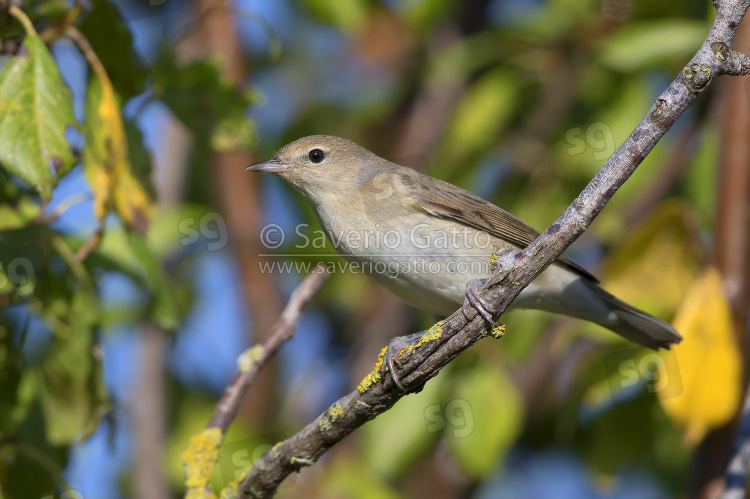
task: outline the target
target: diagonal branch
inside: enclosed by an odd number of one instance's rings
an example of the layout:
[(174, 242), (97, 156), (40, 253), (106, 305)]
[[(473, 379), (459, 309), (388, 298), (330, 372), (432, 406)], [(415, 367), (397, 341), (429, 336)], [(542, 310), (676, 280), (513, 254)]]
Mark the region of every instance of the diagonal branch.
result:
[(319, 264), (294, 291), (280, 317), (272, 327), (264, 341), (241, 354), (238, 360), (238, 371), (235, 377), (225, 390), (207, 427), (212, 428), (219, 428), (224, 434), (236, 415), (241, 399), (260, 370), (277, 351), (283, 343), (292, 338), (298, 322), (311, 299), (330, 276), (328, 269), (324, 266)]
[(292, 338), (295, 333), (297, 324), (312, 298), (331, 275), (324, 265), (319, 264), (293, 292), (284, 310), (262, 343), (258, 344), (241, 354), (238, 359), (238, 372), (225, 390), (205, 430), (191, 438), (183, 454), (183, 460), (186, 471), (186, 497), (215, 497), (210, 489), (209, 480), (217, 459), (221, 442), (229, 426), (236, 416), (241, 402), (250, 385), (263, 367), (286, 341)]
[[(626, 181), (659, 140), (704, 89), (720, 74), (744, 74), (748, 72), (747, 57), (730, 50), (734, 36), (750, 5), (750, 0), (713, 0), (717, 10), (714, 22), (703, 44), (687, 66), (658, 98), (635, 129), (570, 206), (545, 232), (523, 251), (503, 250), (498, 256), (499, 270), (484, 287), (483, 298), (501, 314), (524, 287), (552, 263), (579, 235), (585, 231), (622, 184)], [(224, 496), (262, 498), (271, 497), (280, 483), (291, 473), (316, 462), (328, 449), (364, 423), (387, 410), (405, 394), (398, 389), (389, 377), (380, 380), (380, 358), (374, 371), (355, 391), (336, 402), (324, 413), (291, 438), (278, 444), (255, 463), (238, 485), (225, 489)], [(411, 357), (405, 363), (400, 378), (405, 386), (412, 390), (420, 387), (463, 350), (487, 335), (482, 318), (472, 313), (466, 318), (460, 310), (431, 328), (428, 340), (412, 351)]]

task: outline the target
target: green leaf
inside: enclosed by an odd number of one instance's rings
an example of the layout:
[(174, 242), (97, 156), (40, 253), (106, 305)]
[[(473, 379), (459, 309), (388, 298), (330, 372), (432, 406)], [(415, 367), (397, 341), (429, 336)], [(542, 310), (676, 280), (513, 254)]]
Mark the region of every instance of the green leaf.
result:
[(675, 20), (653, 21), (627, 25), (606, 39), (599, 47), (599, 62), (610, 68), (625, 72), (635, 71), (645, 69), (661, 63), (686, 63), (699, 47), (704, 39), (708, 28), (703, 21)]
[(145, 270), (149, 278), (148, 280), (154, 294), (153, 317), (157, 324), (168, 330), (175, 330), (180, 320), (180, 308), (175, 291), (161, 263), (147, 244), (145, 237), (128, 230), (128, 240), (131, 248), (136, 257)]
[(328, 23), (348, 32), (357, 31), (363, 27), (367, 19), (368, 8), (366, 0), (349, 0), (344, 2), (331, 0), (304, 0), (302, 2), (312, 15), (322, 22)]
[(683, 176), (684, 189), (701, 221), (701, 228), (712, 227), (714, 223), (718, 204), (717, 202), (719, 169), (716, 168), (716, 162), (721, 146), (721, 130), (717, 127), (706, 127), (696, 139), (700, 142), (688, 160), (688, 167), (686, 172)]
[(0, 393), (0, 434), (7, 435), (14, 433), (19, 421), (23, 420), (29, 410), (30, 402), (29, 397), (24, 397), (24, 392), (21, 388), (20, 382), (26, 362), (18, 342), (17, 338), (24, 338), (27, 334), (28, 322), (22, 324), (19, 331), (15, 331), (12, 323), (4, 318), (0, 324), (0, 363), (3, 367), (0, 371), (0, 386), (4, 386)]
[(131, 169), (133, 176), (143, 188), (151, 199), (156, 199), (156, 191), (151, 181), (153, 160), (149, 152), (145, 149), (144, 145), (143, 136), (139, 128), (133, 123), (127, 120), (123, 120), (124, 129), (127, 143), (127, 147)]
[(115, 3), (107, 0), (93, 0), (88, 3), (93, 7), (83, 14), (78, 28), (90, 43), (107, 72), (116, 91), (126, 100), (142, 92), (144, 88), (146, 74), (144, 66), (134, 49), (133, 39), (130, 30), (124, 22)]
[(61, 22), (71, 9), (71, 5), (64, 0), (41, 0), (38, 2), (27, 2), (24, 4), (27, 10), (34, 20), (43, 18), (47, 21)]
[(439, 392), (446, 376), (438, 376), (428, 382), (420, 393), (406, 396), (397, 402), (394, 407), (382, 414), (362, 428), (361, 436), (363, 440), (363, 457), (368, 469), (374, 470), (378, 475), (391, 479), (406, 473), (413, 462), (426, 452), (439, 435), (442, 428), (439, 424), (439, 420), (433, 421), (434, 409), (441, 407)]
[(14, 443), (4, 445), (0, 450), (3, 462), (3, 484), (2, 491), (5, 498), (19, 498), (24, 497), (44, 499), (46, 497), (55, 497), (59, 491), (63, 481), (62, 473), (68, 461), (68, 449), (64, 447), (53, 446), (46, 437), (44, 429), (44, 415), (39, 403), (34, 403), (28, 415), (9, 441)]
[(493, 33), (482, 32), (478, 34), (464, 38), (460, 38), (431, 56), (428, 61), (428, 77), (439, 83), (453, 82), (465, 78), (470, 79), (472, 75), (483, 68), (505, 61), (506, 57), (490, 48), (505, 43), (502, 38)]
[(53, 333), (44, 358), (33, 369), (26, 372), (43, 409), (47, 438), (54, 445), (67, 445), (89, 436), (96, 428), (103, 413), (109, 409), (109, 399), (103, 380), (101, 358), (96, 349), (97, 328), (101, 320), (101, 308), (94, 285), (85, 267), (77, 261), (73, 250), (62, 237), (53, 233), (50, 237), (50, 244), (65, 265), (57, 265), (60, 280), (65, 284), (64, 288), (55, 288), (47, 299), (39, 303), (43, 319)]
[(478, 365), (469, 372), (462, 374), (453, 393), (454, 397), (445, 407), (445, 418), (448, 423), (443, 432), (444, 437), (452, 454), (466, 474), (475, 478), (481, 478), (493, 470), (499, 460), (515, 442), (522, 428), (524, 414), (521, 396), (511, 380), (502, 370)]
[(532, 7), (524, 7), (524, 10), (529, 10), (519, 20), (517, 30), (536, 43), (540, 43), (558, 40), (567, 36), (572, 36), (577, 28), (582, 25), (584, 20), (593, 14), (601, 11), (601, 2), (593, 0), (548, 0), (547, 2), (539, 3)]
[[(642, 461), (652, 443), (656, 437), (657, 428), (656, 422), (665, 417), (654, 410), (653, 395), (644, 393), (636, 399), (615, 406), (587, 424), (579, 437), (583, 448), (583, 454), (592, 469), (600, 473), (610, 475), (616, 473), (624, 464)], [(674, 460), (681, 457), (673, 456)]]
[(15, 229), (0, 232), (0, 307), (16, 302), (35, 302), (46, 299), (51, 293), (54, 288), (59, 290), (64, 278), (50, 273), (48, 264), (51, 254), (49, 247), (49, 239), (51, 232), (45, 225), (33, 224)]
[(32, 220), (41, 214), (41, 206), (28, 196), (23, 196), (15, 206), (4, 204), (0, 204), (0, 231), (19, 228), (27, 225)]
[(449, 0), (432, 0), (428, 1), (420, 0), (403, 0), (399, 5), (400, 15), (412, 26), (419, 31), (428, 31), (442, 25), (444, 21), (454, 15), (457, 8), (457, 3)]
[(54, 444), (69, 444), (80, 438), (84, 438), (92, 433), (98, 424), (101, 415), (108, 407), (102, 377), (100, 359), (95, 355), (93, 338), (94, 334), (94, 325), (98, 317), (98, 302), (94, 296), (79, 290), (74, 295), (70, 310), (71, 327), (66, 335), (55, 334), (48, 354), (40, 370), (36, 371), (49, 441)]
[(238, 151), (250, 149), (256, 140), (256, 128), (254, 122), (243, 115), (229, 117), (219, 122), (211, 138), (210, 144), (213, 150), (218, 151)]
[(461, 159), (468, 155), (476, 153), (497, 142), (499, 133), (512, 117), (518, 104), (518, 91), (520, 87), (519, 78), (506, 68), (498, 68), (484, 75), (470, 88), (457, 107), (456, 114), (447, 137), (445, 148), (459, 163)]
[(98, 246), (85, 261), (86, 265), (92, 268), (98, 267), (108, 271), (119, 272), (127, 276), (138, 286), (148, 286), (148, 276), (136, 257), (129, 243), (127, 231), (124, 226), (113, 224), (106, 229)]
[(626, 233), (616, 244), (603, 269), (605, 289), (622, 299), (653, 314), (667, 319), (672, 317), (681, 303), (687, 291), (700, 273), (704, 250), (699, 243), (694, 214), (687, 204), (679, 200), (667, 200), (656, 206), (652, 213)]
[(172, 57), (164, 57), (154, 65), (153, 87), (155, 95), (167, 105), (182, 123), (186, 125), (198, 139), (205, 140), (215, 151), (245, 151), (253, 145), (256, 138), (255, 124), (247, 117), (247, 110), (257, 99), (257, 93), (251, 90), (239, 88), (235, 82), (224, 74), (219, 60), (215, 58), (209, 58), (184, 64), (178, 62)]
[(332, 497), (364, 499), (404, 499), (409, 497), (406, 493), (397, 491), (384, 480), (380, 479), (375, 473), (361, 462), (342, 455), (330, 462), (324, 474), (317, 476), (320, 497)]
[(18, 55), (12, 58), (0, 74), (0, 162), (3, 167), (35, 187), (43, 199), (49, 199), (58, 177), (70, 170), (76, 161), (65, 135), (66, 126), (77, 126), (74, 115), (70, 91), (65, 85), (51, 55), (26, 16), (18, 8), (11, 8), (10, 12), (20, 20), (26, 29), (26, 37)]
[[(215, 251), (224, 248), (228, 241), (226, 222), (212, 207), (206, 205), (190, 204), (181, 204), (160, 209), (158, 217), (155, 217), (146, 236), (149, 246), (155, 254), (162, 258), (181, 251), (185, 248), (194, 247)], [(211, 228), (205, 226), (210, 222)], [(199, 239), (200, 235), (207, 240)]]

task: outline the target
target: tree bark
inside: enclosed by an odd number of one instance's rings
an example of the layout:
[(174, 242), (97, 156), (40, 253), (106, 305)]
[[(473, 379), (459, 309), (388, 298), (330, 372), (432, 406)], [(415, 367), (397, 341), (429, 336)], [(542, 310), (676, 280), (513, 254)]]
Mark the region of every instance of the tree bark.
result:
[[(723, 117), (717, 195), (717, 208), (714, 235), (714, 259), (724, 279), (724, 288), (731, 305), (737, 343), (742, 356), (744, 369), (743, 386), (747, 387), (747, 353), (748, 311), (750, 307), (750, 86), (745, 78), (733, 78), (722, 82), (722, 113)], [(698, 498), (707, 499), (716, 498), (724, 486), (724, 476), (732, 446), (733, 436), (743, 409), (739, 406), (737, 416), (725, 426), (709, 433), (700, 446), (695, 465), (698, 476)], [(747, 23), (739, 28), (733, 49), (741, 51), (750, 51), (750, 27)]]

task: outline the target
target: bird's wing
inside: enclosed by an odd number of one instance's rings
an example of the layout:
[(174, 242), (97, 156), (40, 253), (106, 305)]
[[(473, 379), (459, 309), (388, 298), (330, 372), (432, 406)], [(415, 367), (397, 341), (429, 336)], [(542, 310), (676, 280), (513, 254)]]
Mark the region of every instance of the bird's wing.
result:
[[(469, 192), (429, 176), (421, 176), (427, 180), (416, 185), (412, 184), (413, 198), (420, 209), (434, 216), (453, 219), (463, 224), (486, 232), (509, 243), (525, 248), (540, 235), (537, 231), (512, 214)], [(598, 279), (563, 253), (557, 260), (579, 274), (598, 284)]]

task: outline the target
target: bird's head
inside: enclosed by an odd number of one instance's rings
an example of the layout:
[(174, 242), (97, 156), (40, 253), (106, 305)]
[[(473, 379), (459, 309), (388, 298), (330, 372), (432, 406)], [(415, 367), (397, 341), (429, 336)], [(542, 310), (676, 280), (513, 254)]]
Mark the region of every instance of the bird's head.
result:
[(335, 192), (339, 195), (344, 195), (357, 189), (372, 174), (376, 172), (380, 163), (388, 163), (366, 149), (347, 139), (328, 135), (314, 135), (299, 139), (286, 145), (279, 150), (268, 160), (256, 163), (247, 168), (248, 171), (268, 172), (278, 174), (307, 197), (315, 197), (326, 192)]

